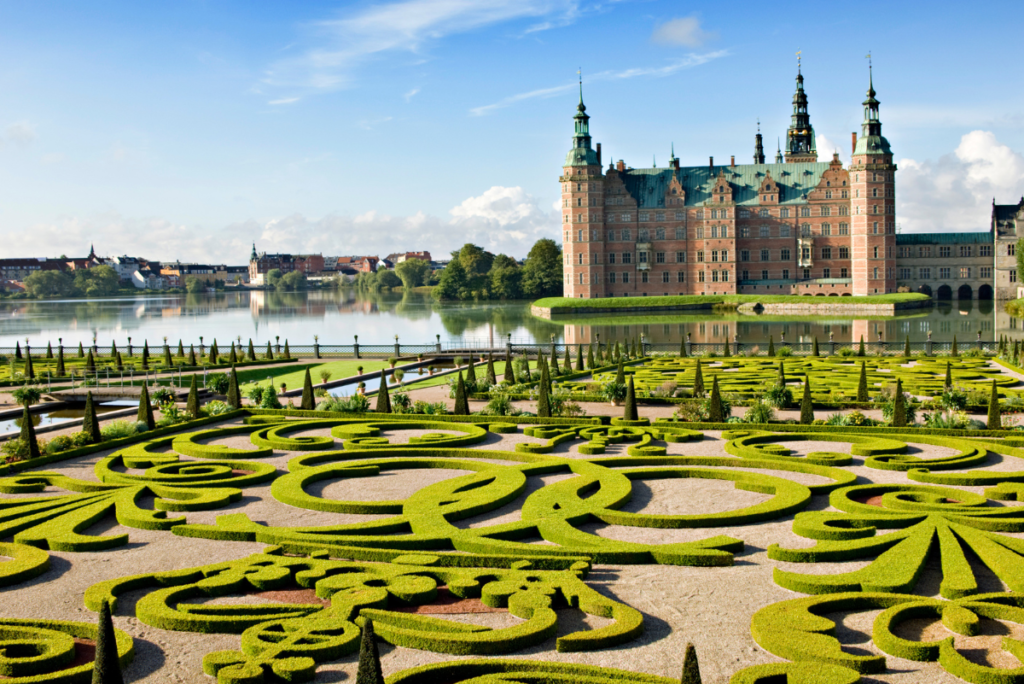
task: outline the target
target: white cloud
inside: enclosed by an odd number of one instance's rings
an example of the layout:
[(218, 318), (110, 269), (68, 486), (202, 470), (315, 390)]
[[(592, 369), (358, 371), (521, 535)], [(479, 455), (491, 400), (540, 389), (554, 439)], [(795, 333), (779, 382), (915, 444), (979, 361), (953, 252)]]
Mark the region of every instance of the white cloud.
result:
[(396, 250), (428, 250), (442, 256), (471, 241), (493, 252), (502, 252), (518, 258), (525, 256), (535, 241), (545, 236), (560, 241), (558, 207), (545, 210), (521, 188), (496, 186), (451, 208), (448, 218), (419, 213), (408, 216), (394, 216), (373, 210), (355, 216), (329, 215), (314, 219), (299, 213), (258, 221), (253, 219), (234, 223), (217, 230), (207, 226), (181, 224), (157, 218), (129, 218), (112, 212), (88, 217), (66, 217), (53, 222), (31, 226), (28, 230), (11, 231), (5, 244), (7, 254), (21, 256), (84, 256), (92, 241), (101, 255), (127, 254), (153, 259), (240, 264), (246, 261), (254, 241), (260, 251), (340, 255), (363, 254), (383, 256)]
[(403, 95), (404, 100), (407, 102), (411, 101), (412, 98), (420, 92), (420, 88), (414, 88), (409, 91)]
[(964, 135), (955, 151), (941, 157), (936, 161), (898, 160), (897, 184), (897, 220), (904, 232), (949, 231), (966, 231), (988, 229), (990, 222), (992, 200), (1002, 204), (1015, 203), (1024, 193), (1024, 156), (999, 142), (991, 131), (976, 130)]
[(717, 32), (706, 32), (701, 28), (700, 21), (696, 16), (689, 16), (668, 21), (656, 27), (652, 35), (652, 40), (657, 43), (673, 45), (679, 45), (691, 48), (697, 48), (718, 37)]
[(844, 146), (821, 134), (816, 132), (816, 144), (819, 162), (830, 162), (834, 152), (838, 152), (840, 159), (844, 164), (848, 164), (849, 154), (849, 145)]
[(276, 99), (268, 102), (269, 105), (278, 105), (291, 104), (299, 101), (301, 99), (298, 97), (287, 97), (285, 98)]
[[(726, 49), (712, 52), (700, 54), (690, 54), (658, 67), (639, 67), (621, 70), (609, 70), (586, 76), (587, 83), (606, 81), (622, 80), (639, 77), (663, 78), (682, 70), (698, 66), (729, 54)], [(525, 100), (551, 97), (578, 87), (578, 83), (569, 83), (563, 85), (540, 89), (513, 95), (502, 99), (492, 104), (476, 107), (470, 110), (471, 115), (478, 116), (485, 115)]]
[(34, 126), (30, 123), (25, 121), (11, 123), (6, 127), (5, 134), (6, 139), (18, 145), (27, 145), (35, 140), (36, 134)]
[[(325, 90), (336, 89), (350, 84), (352, 71), (369, 59), (382, 57), (391, 53), (420, 53), (444, 37), (514, 20), (533, 19), (545, 20), (533, 30), (544, 30), (542, 24), (562, 25), (577, 12), (577, 0), (407, 0), (399, 2), (371, 5), (341, 18), (317, 22), (310, 27), (320, 40), (320, 45), (306, 49), (300, 56), (280, 61), (271, 66), (264, 80), (271, 84)], [(559, 17), (557, 21), (547, 21), (552, 17)]]

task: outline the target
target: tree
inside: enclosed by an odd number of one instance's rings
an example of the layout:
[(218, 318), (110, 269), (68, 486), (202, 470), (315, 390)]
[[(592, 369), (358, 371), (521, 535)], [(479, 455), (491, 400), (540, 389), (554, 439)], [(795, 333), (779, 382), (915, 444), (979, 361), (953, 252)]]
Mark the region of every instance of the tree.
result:
[(382, 368), (380, 372), (380, 383), (377, 395), (377, 401), (375, 409), (376, 413), (391, 413), (392, 409), (387, 384), (385, 369)]
[(274, 358), (272, 346), (268, 339), (266, 348), (265, 357), (266, 360), (273, 360)]
[(464, 381), (461, 370), (458, 375), (455, 398), (454, 402), (453, 415), (468, 415), (470, 414)]
[(142, 355), (141, 364), (142, 369), (148, 369), (149, 365), (150, 353), (148, 346), (148, 341), (145, 341)]
[(426, 285), (430, 272), (430, 263), (422, 259), (413, 258), (409, 258), (395, 265), (395, 272), (400, 279), (403, 287), (406, 290), (421, 286)]
[(576, 358), (575, 371), (580, 372), (584, 370), (583, 356), (582, 349), (582, 345), (577, 345), (576, 352)]
[(695, 374), (692, 395), (695, 398), (703, 397), (705, 393), (705, 389), (700, 359), (698, 359)]
[(947, 361), (945, 377), (943, 386), (947, 389), (952, 388), (952, 384), (951, 363)]
[(188, 358), (188, 364), (190, 367), (194, 367), (198, 365), (197, 359), (194, 348), (194, 345), (190, 345), (189, 353)]
[(503, 379), (511, 384), (515, 384), (516, 382), (513, 365), (513, 359), (511, 355), (508, 355), (505, 362)]
[(384, 684), (384, 680), (372, 620), (365, 619), (362, 630), (362, 637), (360, 645), (356, 684)]
[(58, 356), (56, 370), (55, 372), (57, 377), (62, 377), (66, 375), (65, 363), (64, 356), (63, 347), (61, 344), (58, 349)]
[(801, 404), (800, 424), (809, 425), (813, 423), (814, 419), (813, 405), (811, 395), (811, 391), (809, 385), (809, 376), (805, 374), (805, 379)]
[(489, 294), (492, 299), (518, 299), (522, 297), (522, 270), (515, 260), (503, 254), (499, 254), (494, 259), (489, 275)]
[(493, 386), (497, 384), (496, 374), (493, 363), (493, 356), (491, 352), (488, 352), (488, 357), (486, 375), (487, 383)]
[(309, 367), (307, 367), (304, 376), (302, 395), (300, 405), (300, 409), (305, 410), (314, 410), (315, 406), (312, 382)]
[(724, 422), (725, 418), (721, 398), (719, 387), (717, 380), (717, 374), (713, 378), (713, 382), (708, 411), (708, 418), (709, 422), (716, 423)]
[(863, 334), (860, 338), (859, 345), (857, 353), (857, 356), (861, 357), (865, 357), (865, 348)]
[(538, 298), (550, 296), (558, 296), (562, 295), (563, 274), (562, 251), (553, 240), (545, 238), (537, 241), (531, 249), (522, 269), (522, 287), (525, 296)]
[(475, 360), (471, 354), (470, 356), (466, 374), (466, 382), (473, 386), (475, 390), (477, 382), (475, 367)]
[(265, 284), (271, 287), (276, 287), (278, 283), (283, 276), (283, 272), (279, 269), (272, 269), (268, 271), (265, 277)]
[(232, 342), (230, 347), (229, 362), (233, 365), (238, 362), (238, 357), (234, 341)]
[(400, 286), (403, 284), (401, 278), (393, 270), (385, 269), (377, 271), (378, 282), (382, 288), (392, 289)]
[(767, 352), (767, 356), (771, 357), (775, 357), (775, 350), (774, 345), (773, 336), (770, 335), (769, 340), (769, 344)]
[(192, 419), (198, 419), (200, 416), (200, 408), (198, 394), (197, 374), (193, 373), (191, 377), (190, 387), (186, 405), (186, 414)]
[(627, 386), (627, 391), (625, 401), (624, 412), (623, 416), (625, 420), (634, 421), (638, 421), (639, 419), (636, 403), (635, 392), (633, 377), (630, 375)]
[(895, 427), (906, 427), (907, 423), (907, 416), (905, 400), (902, 387), (902, 381), (898, 377), (895, 391), (892, 424)]
[(96, 414), (95, 409), (95, 405), (92, 392), (87, 392), (82, 428), (82, 432), (88, 436), (88, 443), (98, 443), (102, 441), (102, 436)]
[(595, 367), (595, 363), (593, 349), (593, 345), (588, 345), (587, 358), (587, 369), (591, 370)]
[(227, 394), (227, 402), (232, 408), (237, 409), (241, 407), (241, 399), (236, 368), (232, 365), (231, 371), (229, 377), (229, 384)]
[(42, 395), (41, 389), (27, 384), (12, 391), (11, 394), (17, 403), (23, 406), (30, 406), (39, 402)]
[(995, 379), (992, 379), (991, 392), (988, 410), (987, 426), (989, 430), (993, 430), (1002, 429), (1001, 422), (1001, 414), (997, 389)]
[(568, 344), (565, 347), (565, 352), (563, 364), (564, 364), (564, 373), (569, 374), (573, 372), (572, 362), (571, 364), (570, 348)]
[(777, 381), (776, 383), (778, 387), (785, 388), (787, 381), (784, 368), (784, 361), (780, 361), (777, 377)]
[(619, 384), (625, 384), (624, 365), (623, 360), (620, 358), (617, 365), (617, 370), (615, 382)]
[(813, 337), (813, 343), (812, 354), (815, 358), (820, 356), (819, 351), (818, 341), (817, 337)]
[(956, 357), (959, 355), (958, 352), (957, 339), (955, 335), (953, 337), (951, 352), (951, 356)]
[(124, 684), (124, 681), (118, 656), (115, 630), (113, 625), (110, 606), (107, 600), (103, 599), (100, 609), (97, 626), (92, 677), (92, 684)]
[(434, 298), (440, 300), (457, 300), (469, 297), (468, 282), (466, 271), (459, 260), (453, 259), (444, 269), (441, 274), (439, 283), (431, 293)]
[(209, 353), (209, 360), (211, 365), (216, 365), (218, 361), (219, 351), (216, 339), (212, 342)]
[(460, 263), (465, 272), (467, 281), (467, 289), (474, 292), (479, 292), (485, 289), (488, 283), (487, 276), (491, 269), (494, 262), (494, 255), (473, 243), (466, 243), (459, 251), (452, 253), (452, 260)]
[(74, 280), (72, 276), (64, 272), (55, 270), (40, 270), (32, 273), (24, 280), (25, 291), (32, 297), (68, 296), (74, 293)]
[(694, 647), (692, 643), (688, 643), (686, 647), (683, 667), (682, 672), (681, 684), (702, 684), (697, 655)]
[(186, 292), (192, 294), (204, 292), (206, 288), (205, 282), (196, 276), (186, 276), (185, 281), (185, 286)]
[(110, 266), (103, 265), (76, 271), (74, 278), (74, 290), (79, 294), (91, 297), (112, 295), (117, 293), (120, 287), (120, 279), (116, 271)]
[(179, 358), (184, 358), (185, 354), (184, 353), (183, 344), (181, 339), (179, 339), (179, 343), (177, 348), (176, 357)]
[(300, 271), (291, 271), (280, 278), (275, 284), (275, 289), (285, 291), (305, 291), (308, 286), (306, 275)]
[(550, 403), (548, 377), (546, 365), (542, 365), (541, 372), (541, 377), (538, 388), (537, 417), (551, 417), (551, 408)]
[(911, 353), (909, 335), (907, 335), (905, 341), (904, 353), (904, 357), (910, 357)]
[(562, 373), (558, 365), (558, 361), (557, 350), (554, 344), (552, 344), (551, 356), (551, 360), (550, 362), (552, 371), (555, 376), (561, 375)]
[(173, 364), (170, 348), (166, 342), (163, 346), (163, 350), (164, 362), (165, 367), (170, 368)]
[(29, 453), (28, 459), (34, 459), (39, 458), (41, 454), (38, 443), (29, 407), (26, 404), (23, 408), (22, 424), (21, 427), (20, 438), (23, 443), (27, 445)]
[(866, 370), (866, 364), (862, 360), (858, 384), (856, 401), (861, 402), (865, 402), (869, 401), (868, 394), (868, 388)]
[(155, 427), (155, 420), (147, 386), (143, 383), (137, 414), (137, 422), (141, 422), (145, 424), (148, 430), (153, 430)]

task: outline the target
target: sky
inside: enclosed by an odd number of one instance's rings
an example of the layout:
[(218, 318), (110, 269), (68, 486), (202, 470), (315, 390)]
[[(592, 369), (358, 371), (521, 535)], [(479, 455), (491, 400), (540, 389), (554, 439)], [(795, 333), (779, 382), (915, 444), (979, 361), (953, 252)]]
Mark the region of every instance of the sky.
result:
[(592, 135), (608, 155), (634, 166), (666, 165), (671, 145), (685, 166), (729, 159), (749, 163), (759, 120), (770, 158), (788, 126), (799, 50), (811, 116), (822, 160), (835, 151), (848, 163), (851, 131), (859, 131), (871, 52), (883, 126), (897, 162), (897, 222), (903, 232), (988, 229), (991, 202), (1016, 203), (1024, 193), (1024, 45), (1000, 27), (1017, 26), (1021, 15), (1016, 2), (991, 1), (979, 12), (954, 3), (895, 2), (826, 3), (782, 10), (771, 2), (698, 3), (655, 0), (422, 0), (359, 2), (232, 0), (21, 2), (0, 0), (0, 256), (83, 256), (93, 242), (100, 255), (130, 254), (151, 259), (245, 263), (254, 241), (259, 251), (347, 255), (429, 250), (439, 257), (467, 241), (520, 258), (539, 237), (559, 238), (558, 175), (570, 143), (580, 69)]

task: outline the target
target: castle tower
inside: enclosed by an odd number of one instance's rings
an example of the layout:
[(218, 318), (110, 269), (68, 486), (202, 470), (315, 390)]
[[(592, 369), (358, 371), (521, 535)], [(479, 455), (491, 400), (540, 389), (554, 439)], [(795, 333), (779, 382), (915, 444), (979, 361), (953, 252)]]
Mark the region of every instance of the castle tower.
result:
[(804, 89), (804, 80), (798, 62), (798, 74), (796, 78), (796, 89), (793, 99), (793, 112), (791, 118), (791, 124), (787, 133), (787, 142), (786, 163), (807, 162), (817, 162), (815, 135), (809, 120), (807, 95)]
[(861, 135), (854, 148), (850, 166), (852, 228), (851, 232), (852, 284), (853, 295), (858, 296), (896, 292), (895, 255), (895, 195), (894, 176), (896, 170), (889, 143), (882, 135), (878, 101), (873, 86), (873, 76), (869, 65), (869, 88), (864, 103), (864, 118)]
[(602, 173), (600, 149), (592, 150), (589, 122), (582, 96), (582, 84), (580, 84), (580, 99), (574, 119), (574, 134), (571, 149), (567, 155), (560, 180), (562, 188), (564, 283), (564, 296), (579, 298), (601, 297), (604, 293), (604, 199), (604, 179)]
[(763, 145), (762, 135), (759, 128), (759, 123), (758, 126), (758, 130), (755, 137), (754, 164), (765, 164), (765, 157)]

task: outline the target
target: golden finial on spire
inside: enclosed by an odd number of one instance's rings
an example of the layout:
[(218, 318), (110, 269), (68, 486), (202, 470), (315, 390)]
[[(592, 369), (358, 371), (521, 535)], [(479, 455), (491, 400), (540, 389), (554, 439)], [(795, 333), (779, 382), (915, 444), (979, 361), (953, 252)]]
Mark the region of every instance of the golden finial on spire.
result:
[(796, 52), (796, 53), (798, 64), (798, 73), (800, 73), (801, 69), (801, 59), (802, 49), (801, 49)]

